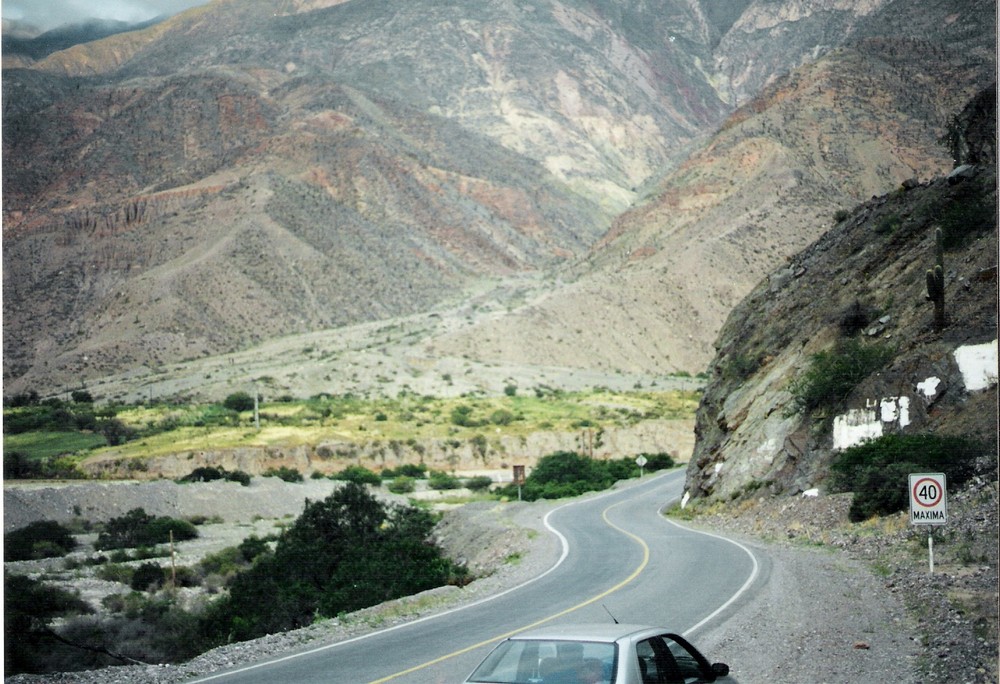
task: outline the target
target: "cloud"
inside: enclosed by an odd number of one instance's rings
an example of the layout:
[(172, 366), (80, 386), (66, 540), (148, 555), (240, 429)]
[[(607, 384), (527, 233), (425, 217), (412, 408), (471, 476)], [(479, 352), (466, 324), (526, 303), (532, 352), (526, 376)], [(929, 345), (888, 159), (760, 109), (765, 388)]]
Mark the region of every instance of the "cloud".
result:
[(4, 0), (2, 4), (2, 12), (4, 20), (14, 20), (31, 25), (43, 31), (48, 30), (67, 24), (77, 23), (91, 19), (119, 20), (131, 23), (145, 21), (159, 16), (175, 14), (191, 7), (205, 4), (210, 0), (104, 0), (97, 2), (90, 0)]

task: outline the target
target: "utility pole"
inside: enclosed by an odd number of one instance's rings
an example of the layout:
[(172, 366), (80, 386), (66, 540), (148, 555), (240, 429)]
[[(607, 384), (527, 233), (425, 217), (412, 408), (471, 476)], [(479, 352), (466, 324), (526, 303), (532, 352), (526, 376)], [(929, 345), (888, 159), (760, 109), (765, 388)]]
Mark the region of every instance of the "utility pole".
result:
[(255, 382), (254, 387), (254, 420), (255, 430), (259, 431), (260, 427), (259, 412), (259, 396), (257, 384)]

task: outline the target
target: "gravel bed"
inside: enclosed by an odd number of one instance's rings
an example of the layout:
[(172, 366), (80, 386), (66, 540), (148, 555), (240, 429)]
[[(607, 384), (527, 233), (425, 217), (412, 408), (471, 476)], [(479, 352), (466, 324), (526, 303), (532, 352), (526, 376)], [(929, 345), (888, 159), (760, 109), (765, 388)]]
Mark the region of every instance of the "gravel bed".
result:
[[(938, 563), (934, 575), (928, 572), (924, 530), (914, 531), (900, 518), (891, 517), (872, 524), (851, 525), (845, 518), (850, 499), (845, 495), (789, 499), (764, 499), (697, 516), (688, 526), (724, 534), (750, 547), (761, 559), (767, 583), (750, 592), (722, 619), (691, 636), (712, 660), (727, 662), (741, 684), (772, 683), (886, 681), (927, 684), (962, 682), (977, 684), (997, 681), (997, 486), (995, 482), (977, 486), (949, 501), (949, 528), (936, 549)], [(453, 556), (490, 575), (463, 588), (444, 587), (297, 630), (215, 649), (181, 665), (129, 666), (55, 675), (11, 677), (8, 682), (122, 683), (177, 682), (310, 645), (347, 638), (472, 602), (519, 584), (549, 568), (558, 553), (555, 538), (544, 532), (542, 517), (554, 504), (511, 504), (477, 503), (450, 510), (438, 531), (438, 542)]]

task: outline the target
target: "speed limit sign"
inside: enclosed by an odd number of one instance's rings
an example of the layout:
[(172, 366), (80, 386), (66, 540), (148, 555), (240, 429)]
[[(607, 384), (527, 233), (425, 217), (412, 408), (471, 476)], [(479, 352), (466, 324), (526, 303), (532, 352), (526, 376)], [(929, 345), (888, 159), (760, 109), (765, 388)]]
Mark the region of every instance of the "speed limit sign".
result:
[(932, 525), (943, 524), (947, 522), (947, 498), (945, 473), (910, 473), (909, 478), (910, 516), (910, 524), (923, 524)]

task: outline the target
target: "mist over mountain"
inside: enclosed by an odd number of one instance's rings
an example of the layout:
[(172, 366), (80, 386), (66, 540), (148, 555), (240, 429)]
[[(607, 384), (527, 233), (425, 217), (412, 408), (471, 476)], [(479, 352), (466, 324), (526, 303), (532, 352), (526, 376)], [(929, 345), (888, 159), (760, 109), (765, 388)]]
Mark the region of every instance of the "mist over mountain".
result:
[[(729, 311), (765, 274), (824, 233), (836, 211), (892, 190), (908, 178), (928, 179), (952, 167), (950, 151), (939, 142), (953, 116), (995, 77), (995, 3), (981, 0), (716, 2), (500, 0), (487, 3), (290, 0), (276, 12), (274, 2), (218, 0), (151, 26), (60, 50), (19, 68), (4, 68), (4, 392), (58, 393), (85, 384), (107, 398), (135, 398), (167, 376), (200, 375), (183, 392), (217, 394), (254, 376), (275, 378), (275, 392), (372, 390), (332, 360), (346, 340), (368, 339), (370, 364), (401, 357), (411, 378), (443, 358), (528, 377), (540, 367), (652, 378), (706, 369), (716, 335)], [(266, 343), (325, 332), (319, 354), (269, 357), (271, 365), (242, 366), (233, 355), (208, 383), (196, 363)], [(371, 333), (420, 319), (405, 337)]]
[(17, 22), (5, 23), (2, 41), (2, 51), (6, 67), (19, 60), (38, 60), (58, 51), (129, 31), (141, 30), (162, 21), (162, 17), (147, 21), (138, 23), (115, 20), (96, 19), (66, 25), (40, 33), (29, 30), (22, 30)]

